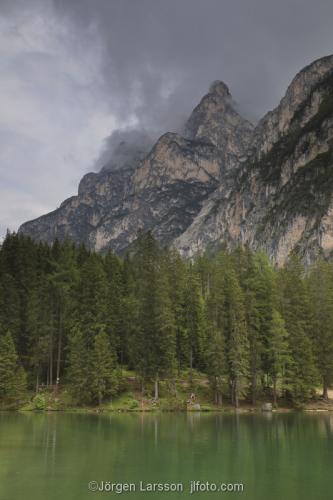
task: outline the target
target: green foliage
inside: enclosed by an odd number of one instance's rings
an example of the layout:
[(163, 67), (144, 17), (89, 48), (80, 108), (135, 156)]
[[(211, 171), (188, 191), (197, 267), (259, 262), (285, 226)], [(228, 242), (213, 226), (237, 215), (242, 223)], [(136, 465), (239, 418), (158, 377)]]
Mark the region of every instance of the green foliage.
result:
[(88, 381), (89, 373), (89, 367), (88, 363), (89, 359), (87, 346), (82, 332), (78, 328), (74, 328), (69, 335), (68, 344), (67, 373), (66, 371), (67, 380), (70, 385), (71, 391), (78, 403), (85, 403), (89, 402), (91, 398), (90, 389)]
[(36, 410), (41, 411), (45, 410), (47, 407), (47, 403), (46, 398), (44, 394), (36, 394), (32, 402), (32, 408)]
[(133, 410), (139, 408), (140, 404), (138, 400), (134, 399), (133, 399), (130, 404), (129, 407), (130, 410)]
[(5, 334), (0, 334), (0, 401), (11, 402), (19, 401), (24, 395), (26, 387), (26, 375), (22, 367), (18, 362), (18, 358), (12, 336), (9, 331)]
[(137, 327), (132, 336), (131, 343), (132, 363), (137, 369), (142, 379), (143, 384), (148, 380), (154, 379), (157, 385), (160, 378), (171, 375), (174, 369), (175, 361), (175, 350), (176, 330), (167, 270), (167, 263), (165, 257), (150, 233), (140, 236), (133, 260), (136, 281), (135, 294), (138, 305)]
[(166, 398), (161, 400), (160, 408), (161, 410), (174, 411), (184, 411), (186, 408), (186, 401), (183, 400), (174, 396), (170, 396), (172, 397)]
[(294, 402), (298, 403), (302, 403), (308, 399), (314, 394), (316, 385), (318, 381), (318, 373), (316, 369), (311, 334), (311, 321), (312, 323), (309, 291), (303, 276), (304, 272), (300, 262), (296, 256), (290, 259), (286, 268), (281, 271), (280, 281), (282, 300), (281, 298), (282, 312), (288, 334), (291, 355), (286, 366), (286, 381), (289, 395)]
[[(51, 247), (14, 234), (8, 234), (0, 249), (0, 401), (18, 406), (27, 389), (38, 392), (31, 406), (42, 409), (47, 406), (44, 394), (53, 394), (52, 406), (57, 407), (57, 393), (68, 394), (70, 404), (90, 405), (95, 404), (108, 405), (117, 396), (114, 409), (123, 396), (127, 408), (135, 410), (140, 404), (133, 396), (121, 395), (128, 387), (128, 379), (140, 390), (134, 376), (139, 375), (145, 396), (148, 391), (156, 407), (182, 408), (192, 392), (199, 397), (203, 386), (197, 384), (198, 374), (206, 380), (205, 391), (216, 405), (230, 399), (237, 406), (242, 397), (250, 398), (253, 402), (270, 394), (277, 404), (280, 397), (288, 398), (296, 405), (302, 405), (313, 395), (318, 384), (322, 384), (324, 398), (333, 382), (333, 264), (320, 259), (307, 273), (297, 258), (292, 258), (284, 269), (274, 270), (265, 254), (242, 249), (202, 256), (190, 262), (184, 260), (173, 250), (161, 249), (150, 233), (141, 236), (123, 261), (110, 252), (104, 256), (91, 253), (82, 246), (77, 248), (70, 242), (56, 242)], [(187, 374), (182, 381), (175, 384), (177, 374)]]
[(229, 368), (231, 391), (232, 402), (237, 406), (249, 373), (249, 352), (248, 329), (246, 322), (244, 299), (242, 291), (236, 276), (235, 271), (229, 270), (226, 276), (226, 324), (227, 352)]
[(185, 284), (184, 309), (184, 326), (182, 352), (183, 357), (192, 370), (193, 366), (199, 367), (203, 367), (204, 363), (205, 336), (204, 313), (204, 301), (200, 285), (199, 277), (192, 266), (190, 264), (187, 274)]
[(206, 370), (209, 377), (210, 384), (214, 392), (214, 400), (217, 405), (222, 405), (222, 396), (225, 383), (225, 379), (227, 375), (227, 367), (225, 351), (225, 339), (222, 331), (220, 331), (214, 323), (210, 322), (209, 318), (207, 318), (207, 328), (207, 347), (206, 352), (207, 368)]
[(110, 409), (115, 410), (119, 410), (134, 411), (140, 409), (140, 401), (137, 400), (132, 393), (125, 392), (120, 395), (113, 398), (111, 404), (107, 407)]
[(271, 321), (268, 332), (267, 341), (267, 360), (268, 372), (272, 379), (273, 383), (273, 389), (274, 403), (277, 404), (277, 385), (279, 378), (282, 380), (281, 387), (285, 388), (283, 383), (285, 374), (286, 366), (291, 363), (291, 356), (288, 338), (288, 333), (285, 327), (285, 323), (279, 312), (275, 310), (273, 310)]
[(324, 397), (328, 399), (328, 388), (333, 382), (333, 272), (332, 265), (320, 258), (308, 276), (308, 284), (311, 296), (312, 328), (311, 334), (316, 364), (322, 384)]
[(90, 362), (88, 383), (93, 399), (95, 399), (100, 405), (106, 397), (109, 397), (117, 393), (118, 387), (118, 375), (116, 369), (115, 353), (112, 349), (107, 334), (103, 330), (95, 336), (93, 348), (89, 354), (89, 364)]

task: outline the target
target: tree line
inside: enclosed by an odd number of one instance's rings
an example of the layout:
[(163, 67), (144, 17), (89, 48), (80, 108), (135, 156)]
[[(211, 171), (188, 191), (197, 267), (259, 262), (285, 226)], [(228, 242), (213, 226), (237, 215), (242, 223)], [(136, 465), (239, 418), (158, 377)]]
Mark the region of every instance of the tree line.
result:
[(159, 381), (168, 380), (171, 390), (178, 375), (186, 372), (191, 385), (195, 370), (207, 375), (215, 403), (221, 406), (225, 397), (237, 407), (242, 397), (254, 403), (261, 398), (270, 398), (276, 405), (281, 397), (295, 405), (303, 403), (313, 396), (317, 387), (321, 385), (324, 399), (328, 397), (328, 389), (333, 380), (333, 264), (322, 258), (306, 270), (297, 257), (292, 257), (283, 269), (274, 268), (264, 253), (239, 248), (231, 252), (222, 251), (213, 256), (200, 256), (192, 261), (182, 259), (176, 251), (160, 247), (149, 232), (141, 236), (128, 254), (121, 259), (111, 252), (102, 256), (70, 242), (37, 243), (22, 235), (8, 234), (0, 247), (0, 400), (12, 401), (19, 400), (26, 389), (38, 391), (41, 386), (68, 386), (77, 404), (99, 404), (120, 392), (122, 385), (121, 368), (125, 366), (136, 371), (143, 394), (152, 383), (155, 399), (159, 398)]

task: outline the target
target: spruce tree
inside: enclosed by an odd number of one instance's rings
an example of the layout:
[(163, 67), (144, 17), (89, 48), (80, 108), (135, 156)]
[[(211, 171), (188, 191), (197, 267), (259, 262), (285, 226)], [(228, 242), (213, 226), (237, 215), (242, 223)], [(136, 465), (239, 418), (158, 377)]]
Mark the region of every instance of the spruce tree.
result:
[(267, 363), (265, 357), (265, 347), (267, 344), (267, 334), (269, 330), (272, 315), (274, 299), (274, 274), (266, 256), (259, 252), (253, 254), (247, 249), (245, 253), (246, 259), (246, 266), (243, 272), (241, 285), (243, 289), (250, 351), (250, 373), (251, 395), (252, 403), (255, 405), (258, 393), (258, 382), (262, 377), (263, 373), (267, 367)]
[(333, 382), (333, 271), (332, 264), (327, 262), (320, 258), (313, 268), (308, 279), (310, 291), (310, 301), (312, 313), (312, 338), (317, 369), (319, 373), (322, 385), (322, 393), (324, 399), (328, 399), (328, 388)]
[(134, 264), (137, 272), (136, 277), (137, 284), (136, 293), (139, 308), (138, 319), (138, 326), (135, 336), (132, 340), (132, 353), (143, 384), (147, 381), (154, 380), (155, 386), (155, 397), (158, 398), (158, 387), (160, 378), (170, 376), (174, 370), (175, 352), (175, 330), (168, 278), (164, 257), (152, 235), (149, 233), (140, 237), (137, 243), (136, 252), (134, 256)]
[(89, 378), (89, 353), (87, 343), (83, 334), (78, 327), (74, 327), (70, 333), (68, 341), (68, 345), (66, 378), (70, 388), (73, 398), (80, 404), (90, 402), (91, 396)]
[(115, 348), (117, 352), (119, 361), (123, 364), (126, 357), (126, 338), (122, 334), (124, 333), (121, 327), (122, 318), (121, 317), (122, 310), (121, 310), (124, 292), (123, 271), (121, 262), (119, 258), (111, 252), (108, 252), (104, 259), (104, 266), (107, 282), (107, 312), (110, 338), (113, 348)]
[(285, 326), (288, 333), (289, 344), (291, 355), (290, 360), (286, 366), (286, 376), (287, 392), (295, 404), (302, 404), (314, 394), (318, 379), (318, 373), (315, 366), (312, 340), (311, 337), (311, 310), (309, 297), (309, 293), (304, 280), (304, 271), (300, 261), (297, 257), (292, 257), (285, 268), (280, 272), (279, 279), (281, 296), (280, 300), (282, 311), (282, 315), (285, 321)]
[(186, 350), (187, 340), (186, 317), (186, 265), (184, 261), (177, 252), (171, 250), (167, 256), (168, 263), (170, 295), (175, 327), (175, 333), (177, 369), (179, 376), (181, 370), (186, 368), (188, 359)]
[(234, 270), (229, 269), (226, 278), (226, 314), (227, 336), (227, 353), (228, 359), (231, 390), (231, 397), (232, 403), (237, 408), (239, 404), (239, 398), (243, 391), (243, 387), (246, 384), (249, 372), (249, 347), (243, 295)]
[(158, 386), (160, 378), (172, 378), (174, 373), (176, 358), (175, 354), (176, 340), (176, 333), (174, 312), (172, 306), (172, 302), (170, 296), (170, 291), (165, 258), (162, 253), (162, 259), (160, 263), (155, 293), (156, 293), (156, 343), (155, 348), (156, 364), (157, 368), (155, 374), (155, 399), (158, 399), (159, 391)]
[(94, 337), (94, 344), (89, 357), (89, 372), (88, 374), (90, 390), (93, 400), (97, 400), (100, 405), (105, 398), (116, 394), (118, 387), (118, 377), (116, 369), (116, 352), (111, 348), (109, 339), (107, 334), (102, 330)]
[(20, 344), (21, 330), (21, 302), (17, 282), (14, 276), (3, 271), (0, 275), (0, 328), (3, 332), (9, 330), (18, 346)]
[(190, 383), (192, 383), (193, 377), (193, 368), (202, 369), (205, 367), (205, 356), (204, 351), (206, 344), (204, 318), (204, 300), (201, 291), (200, 281), (196, 272), (192, 265), (190, 263), (188, 270), (186, 279), (184, 305), (185, 311), (185, 333), (183, 337), (183, 352), (187, 359), (187, 361), (190, 371)]
[(93, 346), (95, 336), (104, 327), (111, 339), (111, 319), (108, 314), (108, 287), (107, 280), (102, 258), (96, 254), (92, 254), (84, 262), (80, 270), (80, 275), (74, 291), (75, 292), (71, 306), (71, 314), (73, 326), (78, 327), (82, 333), (89, 349)]
[(14, 342), (10, 332), (5, 333), (7, 334), (0, 333), (0, 400), (7, 402), (16, 402), (20, 400), (24, 394), (26, 387), (26, 375), (21, 365), (19, 364)]
[(273, 385), (273, 397), (274, 405), (277, 406), (277, 384), (279, 379), (282, 381), (281, 386), (283, 389), (283, 378), (285, 374), (285, 370), (288, 363), (290, 364), (291, 360), (288, 341), (288, 333), (285, 328), (285, 323), (278, 311), (274, 310), (272, 316), (268, 334), (268, 344), (266, 353), (269, 367), (269, 374), (271, 377)]
[(58, 386), (64, 359), (64, 347), (66, 344), (66, 333), (70, 330), (72, 321), (70, 312), (72, 296), (78, 281), (79, 276), (76, 259), (76, 249), (70, 242), (66, 241), (57, 251), (57, 258), (53, 263), (52, 271), (49, 278), (51, 289), (53, 308), (54, 337), (56, 364), (56, 385)]
[(207, 347), (206, 352), (207, 366), (206, 370), (209, 378), (210, 385), (214, 393), (214, 400), (216, 405), (221, 406), (223, 401), (223, 389), (227, 372), (227, 365), (225, 351), (225, 339), (222, 331), (217, 326), (217, 325), (206, 316), (206, 325)]

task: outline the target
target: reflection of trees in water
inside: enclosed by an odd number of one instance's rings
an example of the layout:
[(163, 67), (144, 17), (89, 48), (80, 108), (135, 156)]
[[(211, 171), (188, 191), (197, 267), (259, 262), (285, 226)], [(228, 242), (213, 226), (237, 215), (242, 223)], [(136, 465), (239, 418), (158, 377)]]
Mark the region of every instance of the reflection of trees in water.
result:
[[(307, 478), (320, 477), (328, 467), (327, 457), (333, 453), (333, 415), (288, 414), (282, 415), (273, 414), (239, 415), (194, 413), (168, 414), (155, 413), (109, 414), (89, 415), (81, 414), (32, 413), (12, 414), (0, 415), (0, 484), (0, 498), (12, 498), (4, 488), (2, 479), (12, 477), (18, 472), (33, 481), (38, 477), (40, 491), (47, 491), (61, 476), (64, 490), (71, 485), (81, 485), (92, 479), (99, 480), (110, 478), (116, 481), (164, 480), (183, 481), (189, 479), (219, 481), (247, 481), (247, 490), (257, 490), (257, 499), (265, 498), (269, 482), (280, 489), (270, 495), (271, 500), (287, 497), (296, 480), (298, 498), (308, 498)], [(324, 481), (322, 485), (315, 483), (319, 498), (326, 485)]]

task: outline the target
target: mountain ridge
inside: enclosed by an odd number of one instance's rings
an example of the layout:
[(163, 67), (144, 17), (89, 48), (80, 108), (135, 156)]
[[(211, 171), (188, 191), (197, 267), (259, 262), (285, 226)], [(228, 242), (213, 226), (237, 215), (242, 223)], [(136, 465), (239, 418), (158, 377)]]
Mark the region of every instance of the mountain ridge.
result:
[(264, 249), (275, 263), (283, 265), (291, 253), (296, 252), (309, 264), (321, 251), (329, 257), (333, 249), (333, 183), (332, 179), (333, 157), (333, 56), (325, 56), (302, 69), (293, 79), (278, 106), (263, 117), (255, 127), (238, 113), (228, 87), (222, 82), (216, 80), (191, 114), (181, 134), (168, 132), (160, 137), (147, 154), (120, 168), (103, 169), (98, 173), (86, 174), (81, 181), (77, 196), (64, 201), (57, 210), (21, 225), (19, 232), (44, 241), (69, 238), (86, 244), (89, 248), (103, 252), (110, 248), (121, 254), (136, 240), (138, 230), (151, 231), (161, 244), (175, 246), (182, 255), (190, 257), (210, 247), (224, 245), (229, 248), (241, 245)]

